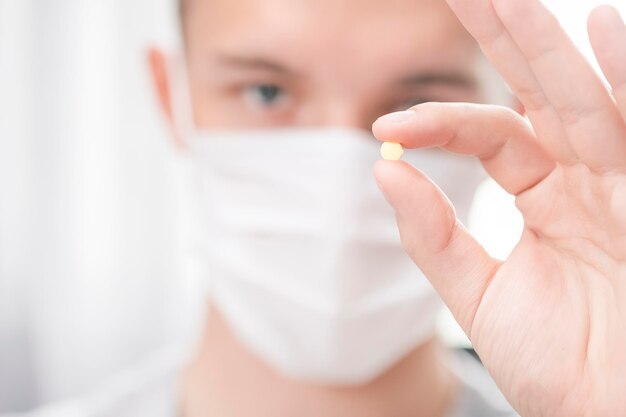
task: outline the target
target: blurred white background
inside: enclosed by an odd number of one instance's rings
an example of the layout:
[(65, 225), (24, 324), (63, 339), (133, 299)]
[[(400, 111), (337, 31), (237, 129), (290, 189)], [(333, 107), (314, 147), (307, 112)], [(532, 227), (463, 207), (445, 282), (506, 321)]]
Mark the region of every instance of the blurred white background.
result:
[[(79, 395), (101, 380), (186, 334), (194, 307), (188, 301), (194, 284), (178, 285), (171, 277), (181, 277), (175, 184), (172, 172), (175, 164), (166, 131), (157, 110), (148, 77), (145, 53), (148, 45), (171, 39), (172, 8), (169, 0), (0, 0), (0, 412), (25, 410), (42, 403)], [(472, 218), (472, 230), (495, 256), (506, 257), (522, 227), (511, 200), (491, 183), (482, 188)], [(548, 2), (586, 53), (591, 53), (585, 35), (585, 16), (598, 1), (553, 0)], [(445, 338), (452, 344), (464, 343), (464, 338), (446, 316), (441, 323)], [(150, 299), (149, 308), (138, 310), (135, 305), (137, 299)], [(604, 0), (621, 8), (626, 16), (626, 0)]]
[[(170, 169), (172, 163), (168, 139), (157, 112), (148, 78), (145, 52), (150, 43), (164, 38), (169, 19), (168, 1), (146, 0), (0, 0), (0, 411), (19, 410), (81, 393), (114, 371), (125, 368), (171, 340), (179, 339), (186, 312), (179, 309), (188, 304), (182, 288), (171, 279), (180, 276), (176, 255), (177, 241)], [(137, 309), (136, 300), (148, 300), (148, 308)]]

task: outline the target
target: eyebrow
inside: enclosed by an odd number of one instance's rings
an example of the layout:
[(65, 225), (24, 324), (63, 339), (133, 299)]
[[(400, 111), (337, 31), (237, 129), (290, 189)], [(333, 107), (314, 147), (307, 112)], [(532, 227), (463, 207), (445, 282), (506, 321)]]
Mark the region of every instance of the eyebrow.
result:
[(295, 76), (299, 74), (289, 68), (285, 65), (271, 60), (267, 58), (259, 57), (249, 57), (226, 54), (222, 54), (217, 57), (219, 62), (225, 65), (237, 67), (252, 70), (262, 70), (275, 73), (281, 75)]
[(402, 87), (413, 86), (445, 85), (449, 86), (465, 88), (473, 88), (477, 86), (477, 81), (474, 77), (464, 74), (456, 72), (442, 72), (438, 73), (434, 72), (423, 73), (407, 77), (400, 80), (398, 83)]
[[(463, 88), (473, 88), (477, 86), (478, 82), (474, 77), (458, 72), (425, 72), (403, 78), (399, 80), (398, 85), (402, 87), (415, 87), (437, 85), (444, 85)], [(251, 70), (260, 70), (274, 73), (278, 75), (283, 75), (295, 77), (301, 75), (289, 68), (285, 65), (267, 58), (258, 56), (243, 56), (226, 53), (222, 53), (217, 58), (218, 62), (225, 65)]]

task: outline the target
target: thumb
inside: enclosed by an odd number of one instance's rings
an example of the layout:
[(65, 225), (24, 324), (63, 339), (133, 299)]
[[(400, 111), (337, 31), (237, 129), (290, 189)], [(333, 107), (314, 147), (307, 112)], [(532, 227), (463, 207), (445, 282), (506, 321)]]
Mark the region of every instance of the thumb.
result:
[(423, 174), (403, 161), (378, 161), (374, 167), (374, 174), (381, 190), (395, 210), (402, 243), (405, 250), (430, 281), (466, 333), (470, 338), (473, 321), (483, 296), (492, 278), (500, 266), (500, 262), (491, 257), (465, 229), (457, 219), (451, 203), (438, 187)]

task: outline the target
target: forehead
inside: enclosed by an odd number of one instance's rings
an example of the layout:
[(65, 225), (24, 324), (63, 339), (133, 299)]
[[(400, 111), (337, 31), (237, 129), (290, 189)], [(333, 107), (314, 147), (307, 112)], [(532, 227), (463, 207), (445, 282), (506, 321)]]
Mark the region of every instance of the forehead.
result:
[(475, 49), (474, 42), (448, 8), (444, 0), (192, 0), (189, 5), (186, 21), (188, 47), (192, 49), (207, 49), (216, 52), (233, 52), (279, 56), (311, 65), (320, 59), (340, 66), (344, 63), (357, 63), (360, 56), (376, 56), (379, 66), (403, 65), (420, 60), (424, 64), (454, 65), (462, 56)]

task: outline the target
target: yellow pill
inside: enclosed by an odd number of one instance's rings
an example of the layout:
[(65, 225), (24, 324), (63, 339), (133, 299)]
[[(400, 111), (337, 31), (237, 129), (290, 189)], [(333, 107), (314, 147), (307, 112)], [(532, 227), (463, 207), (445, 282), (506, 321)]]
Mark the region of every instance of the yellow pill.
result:
[(392, 142), (384, 142), (381, 147), (381, 155), (383, 159), (388, 160), (400, 160), (404, 152), (403, 146), (401, 144)]

